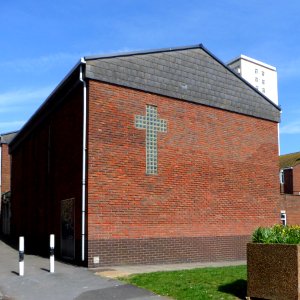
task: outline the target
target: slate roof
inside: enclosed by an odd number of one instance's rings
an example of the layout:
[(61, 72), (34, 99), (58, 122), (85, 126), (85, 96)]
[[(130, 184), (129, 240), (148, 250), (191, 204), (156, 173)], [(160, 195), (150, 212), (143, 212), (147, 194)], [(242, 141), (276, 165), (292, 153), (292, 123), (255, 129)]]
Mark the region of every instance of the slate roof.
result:
[(0, 134), (0, 144), (9, 144), (17, 134), (19, 132), (15, 131), (17, 132), (12, 132), (8, 133)]
[(86, 63), (86, 78), (93, 79), (137, 89), (170, 97), (214, 107), (273, 121), (280, 122), (280, 108), (256, 89), (239, 75), (234, 72), (201, 45), (187, 47), (166, 49), (143, 52), (138, 52), (104, 56), (95, 56), (85, 57)]
[(296, 153), (292, 153), (284, 155), (279, 156), (280, 169), (291, 167), (293, 167), (299, 164), (300, 164), (300, 152), (294, 152)]
[(260, 118), (280, 123), (280, 108), (239, 75), (232, 70), (201, 45), (176, 48), (172, 48), (139, 52), (125, 53), (110, 55), (99, 55), (85, 57), (78, 62), (59, 84), (34, 114), (22, 128), (10, 145), (10, 151), (14, 150), (30, 133), (40, 122), (63, 102), (66, 94), (76, 86), (81, 83), (80, 78), (82, 69), (84, 78), (97, 80), (157, 94), (213, 107)]

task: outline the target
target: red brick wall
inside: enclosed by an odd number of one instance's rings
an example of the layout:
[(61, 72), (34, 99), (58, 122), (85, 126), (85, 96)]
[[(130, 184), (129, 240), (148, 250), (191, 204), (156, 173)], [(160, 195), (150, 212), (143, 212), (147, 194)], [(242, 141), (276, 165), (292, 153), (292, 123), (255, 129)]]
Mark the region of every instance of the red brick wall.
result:
[(25, 235), (26, 250), (36, 253), (48, 254), (49, 240), (49, 234), (54, 233), (56, 237), (56, 256), (60, 256), (61, 212), (61, 200), (75, 198), (76, 210), (75, 232), (76, 244), (76, 259), (80, 261), (81, 233), (81, 196), (82, 154), (82, 87), (79, 86), (71, 92), (62, 104), (48, 116), (41, 119), (39, 124), (19, 146), (12, 153), (12, 233), (14, 237)]
[(11, 173), (10, 168), (10, 156), (8, 152), (8, 145), (6, 144), (2, 144), (2, 151), (1, 156), (2, 160), (1, 165), (1, 181), (2, 179), (1, 186), (1, 193), (4, 193), (10, 191), (10, 177)]
[(286, 212), (287, 221), (287, 225), (300, 225), (300, 195), (281, 194), (280, 200), (280, 204), (281, 210), (285, 210)]
[[(89, 266), (94, 266), (114, 264), (192, 261), (239, 259), (245, 258), (245, 244), (253, 230), (258, 226), (275, 224), (279, 222), (278, 161), (277, 134), (277, 124), (272, 122), (233, 113), (221, 110), (98, 82), (91, 80), (89, 84), (88, 183), (88, 210)], [(157, 106), (159, 119), (167, 120), (167, 133), (158, 133), (158, 175), (145, 175), (145, 130), (135, 129), (134, 120), (135, 115), (145, 115), (147, 104)], [(99, 257), (101, 263), (93, 264), (93, 257)]]

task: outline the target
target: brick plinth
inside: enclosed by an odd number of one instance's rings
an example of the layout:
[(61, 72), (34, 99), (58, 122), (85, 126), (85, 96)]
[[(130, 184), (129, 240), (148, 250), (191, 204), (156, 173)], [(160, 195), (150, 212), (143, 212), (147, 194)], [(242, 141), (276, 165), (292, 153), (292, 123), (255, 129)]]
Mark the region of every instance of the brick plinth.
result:
[[(113, 265), (140, 264), (162, 264), (188, 262), (199, 262), (231, 260), (242, 260), (246, 259), (246, 243), (250, 240), (249, 236), (225, 236), (221, 237), (191, 237), (173, 238), (129, 239), (114, 239), (93, 241), (89, 241), (89, 254), (88, 263), (89, 267), (99, 267)], [(99, 257), (99, 263), (94, 264), (93, 257)]]

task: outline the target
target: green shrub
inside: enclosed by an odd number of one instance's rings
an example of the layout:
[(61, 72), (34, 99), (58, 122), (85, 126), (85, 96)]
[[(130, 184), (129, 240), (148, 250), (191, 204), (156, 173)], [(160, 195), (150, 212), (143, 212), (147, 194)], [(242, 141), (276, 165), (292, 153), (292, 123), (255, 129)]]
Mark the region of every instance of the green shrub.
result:
[(296, 225), (291, 226), (275, 225), (271, 227), (260, 227), (255, 230), (252, 236), (252, 242), (257, 243), (265, 243), (270, 244), (270, 243), (293, 244), (300, 244), (300, 226)]

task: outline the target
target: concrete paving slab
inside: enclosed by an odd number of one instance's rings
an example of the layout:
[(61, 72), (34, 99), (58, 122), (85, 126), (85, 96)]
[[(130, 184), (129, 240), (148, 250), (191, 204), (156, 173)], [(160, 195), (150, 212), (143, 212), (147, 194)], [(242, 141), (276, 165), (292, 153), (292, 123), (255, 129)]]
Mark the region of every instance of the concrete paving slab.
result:
[(148, 291), (138, 288), (135, 287), (131, 285), (123, 285), (121, 286), (116, 286), (108, 288), (101, 289), (89, 291), (83, 293), (78, 297), (74, 299), (79, 300), (83, 300), (106, 299), (123, 299), (121, 300), (133, 299), (137, 300), (138, 299), (142, 300), (143, 299), (157, 299), (155, 295), (152, 293)]
[(140, 265), (118, 266), (114, 266), (107, 268), (101, 268), (93, 269), (96, 275), (111, 278), (116, 278), (120, 277), (127, 276), (134, 274), (146, 273), (162, 271), (174, 271), (179, 270), (199, 268), (212, 267), (222, 267), (229, 266), (246, 265), (246, 260), (241, 260), (239, 261), (222, 261), (218, 262), (198, 263), (189, 263), (171, 264), (149, 265)]

